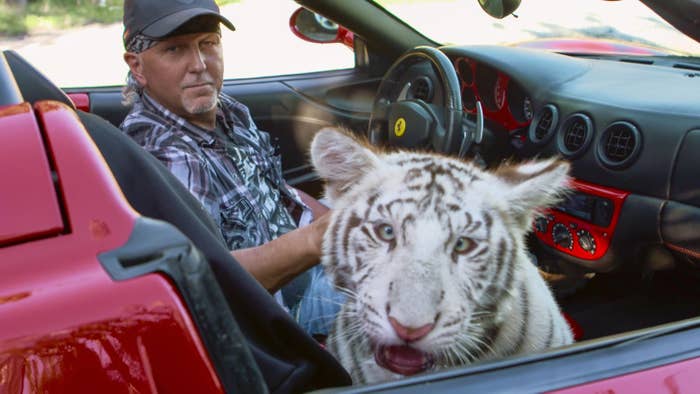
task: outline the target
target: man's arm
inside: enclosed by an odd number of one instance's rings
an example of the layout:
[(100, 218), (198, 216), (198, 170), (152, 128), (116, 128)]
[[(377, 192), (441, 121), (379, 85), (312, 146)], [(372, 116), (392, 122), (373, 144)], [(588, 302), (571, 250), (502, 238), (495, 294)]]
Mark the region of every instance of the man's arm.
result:
[[(256, 247), (235, 250), (230, 252), (242, 266), (246, 270), (268, 290), (272, 293), (278, 290), (299, 274), (320, 262), (322, 240), (330, 218), (329, 209), (309, 195), (297, 189), (301, 199), (312, 210), (314, 221), (305, 226), (289, 232), (271, 241)], [(160, 158), (177, 178), (184, 182), (191, 192), (204, 204), (208, 204), (209, 190), (207, 177), (200, 173), (204, 166), (197, 162), (198, 158), (185, 155), (177, 160), (173, 156)]]
[(321, 256), (321, 248), (323, 236), (329, 223), (330, 213), (326, 212), (308, 225), (289, 232), (271, 241), (260, 246), (232, 251), (231, 253), (241, 265), (259, 281), (268, 291), (273, 292), (278, 290), (296, 276), (318, 263)]

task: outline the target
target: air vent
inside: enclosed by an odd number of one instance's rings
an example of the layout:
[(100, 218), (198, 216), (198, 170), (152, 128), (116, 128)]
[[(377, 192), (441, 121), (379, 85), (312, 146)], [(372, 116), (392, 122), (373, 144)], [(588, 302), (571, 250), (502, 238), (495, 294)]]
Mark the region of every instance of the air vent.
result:
[(563, 143), (566, 149), (571, 152), (577, 152), (583, 147), (585, 142), (588, 135), (589, 129), (587, 125), (583, 120), (578, 119), (570, 123), (565, 129), (563, 139)]
[(431, 80), (426, 77), (419, 77), (412, 82), (411, 87), (411, 91), (414, 98), (419, 99), (425, 101), (430, 101), (432, 98), (433, 92)]
[(556, 129), (558, 121), (558, 112), (555, 106), (549, 104), (544, 106), (540, 112), (534, 118), (529, 130), (529, 138), (533, 143), (540, 144), (547, 142)]
[(637, 128), (629, 122), (623, 121), (619, 121), (612, 124), (604, 131), (598, 144), (596, 152), (601, 162), (609, 168), (618, 169), (624, 168), (631, 164), (637, 157), (641, 149), (641, 134)]
[(560, 151), (564, 156), (571, 157), (577, 156), (585, 152), (592, 139), (593, 133), (593, 127), (591, 119), (587, 116), (581, 113), (572, 115), (566, 119), (558, 135), (558, 146)]

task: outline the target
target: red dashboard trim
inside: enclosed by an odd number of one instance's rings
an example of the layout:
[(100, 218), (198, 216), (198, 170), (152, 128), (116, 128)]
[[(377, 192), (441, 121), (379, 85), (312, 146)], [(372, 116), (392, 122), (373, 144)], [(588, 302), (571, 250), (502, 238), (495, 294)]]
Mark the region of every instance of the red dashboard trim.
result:
[[(608, 249), (619, 218), (622, 206), (626, 198), (631, 193), (578, 180), (572, 180), (571, 185), (574, 190), (594, 196), (606, 198), (613, 202), (613, 213), (609, 225), (605, 227), (599, 226), (568, 214), (556, 209), (549, 209), (541, 214), (547, 219), (546, 231), (542, 232), (534, 225), (536, 237), (546, 245), (562, 252), (584, 260), (596, 260), (602, 258), (606, 253)], [(568, 249), (556, 243), (553, 238), (553, 228), (558, 223), (563, 224), (569, 230), (572, 237), (572, 248)], [(583, 230), (591, 234), (595, 242), (596, 247), (593, 253), (584, 250), (579, 243), (579, 232)]]

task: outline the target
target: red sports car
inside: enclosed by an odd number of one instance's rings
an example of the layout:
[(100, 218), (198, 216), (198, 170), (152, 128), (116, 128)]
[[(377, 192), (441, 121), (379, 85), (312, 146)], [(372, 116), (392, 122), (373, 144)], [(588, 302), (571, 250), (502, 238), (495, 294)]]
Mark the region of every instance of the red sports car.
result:
[[(241, 21), (235, 35), (254, 25), (266, 32), (284, 31), (295, 45), (290, 52), (272, 48), (265, 35), (258, 36), (248, 52), (226, 55), (236, 77), (225, 80), (224, 91), (249, 106), (258, 127), (270, 132), (282, 156), (287, 182), (318, 197), (322, 185), (307, 160), (308, 145), (315, 132), (326, 125), (340, 125), (368, 137), (373, 144), (427, 149), (480, 161), (486, 166), (538, 157), (560, 156), (571, 162), (574, 192), (555, 208), (542, 213), (533, 224), (529, 247), (577, 336), (575, 345), (420, 375), (378, 385), (354, 386), (338, 362), (298, 326), (229, 254), (207, 215), (185, 188), (156, 160), (117, 129), (128, 110), (121, 102), (121, 86), (79, 87), (52, 82), (51, 65), (33, 65), (31, 47), (4, 50), (0, 59), (0, 392), (255, 392), (425, 392), (694, 393), (700, 384), (700, 172), (694, 163), (700, 150), (700, 4), (696, 0), (588, 1), (534, 0), (370, 1), (299, 0), (283, 14), (285, 23), (272, 27), (265, 14), (250, 15), (255, 0), (221, 8)], [(241, 56), (294, 67), (283, 74), (256, 76), (236, 63)], [(50, 60), (76, 70), (88, 60), (67, 56)], [(403, 135), (392, 132), (398, 112), (410, 120)], [(309, 48), (332, 48), (327, 58), (299, 55)], [(341, 51), (346, 60), (332, 63)], [(267, 4), (270, 15), (279, 9)]]

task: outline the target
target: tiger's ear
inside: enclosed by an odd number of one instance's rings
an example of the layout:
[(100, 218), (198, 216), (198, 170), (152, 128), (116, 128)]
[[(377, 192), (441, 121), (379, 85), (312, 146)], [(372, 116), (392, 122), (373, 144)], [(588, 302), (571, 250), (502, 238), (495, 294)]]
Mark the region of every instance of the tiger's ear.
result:
[(340, 196), (355, 184), (366, 174), (378, 167), (379, 159), (372, 151), (348, 133), (334, 128), (324, 128), (316, 134), (311, 144), (311, 160), (314, 167), (319, 176), (326, 181), (326, 197), (333, 200)]
[(536, 210), (548, 207), (556, 203), (569, 188), (570, 177), (569, 176), (570, 166), (568, 162), (554, 158), (555, 159), (537, 160), (515, 165), (505, 165), (496, 170), (495, 174), (504, 182), (507, 188), (504, 193), (508, 201), (509, 209), (523, 226), (529, 226), (534, 217)]

